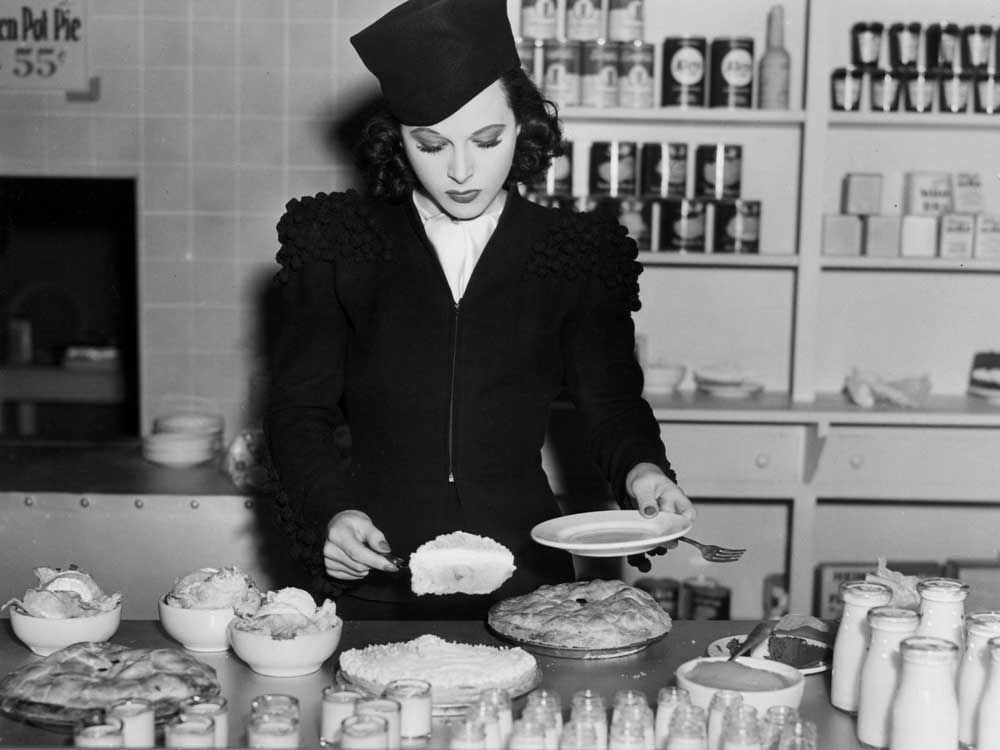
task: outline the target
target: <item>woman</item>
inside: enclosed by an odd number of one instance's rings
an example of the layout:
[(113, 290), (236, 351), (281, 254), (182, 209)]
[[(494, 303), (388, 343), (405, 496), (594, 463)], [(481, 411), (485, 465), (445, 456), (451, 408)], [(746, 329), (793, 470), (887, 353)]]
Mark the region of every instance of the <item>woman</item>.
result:
[[(651, 410), (642, 399), (631, 312), (639, 308), (635, 244), (617, 224), (590, 214), (571, 214), (537, 206), (520, 197), (515, 185), (542, 175), (560, 141), (559, 124), (522, 70), (503, 0), (407, 0), (350, 40), (381, 85), (387, 112), (368, 123), (361, 146), (372, 195), (325, 194), (293, 200), (279, 223), (281, 321), (273, 362), (267, 429), (272, 456), (282, 486), (281, 517), (317, 584), (343, 592), (337, 604), (347, 617), (479, 617), (494, 600), (573, 578), (570, 556), (532, 542), (531, 526), (559, 514), (539, 458), (550, 404), (566, 388), (586, 422), (589, 446), (622, 507), (693, 514), (691, 503), (674, 482)], [(408, 582), (380, 553), (406, 554), (438, 534), (456, 530), (491, 536), (513, 550), (518, 572), (491, 597), (413, 597)]]

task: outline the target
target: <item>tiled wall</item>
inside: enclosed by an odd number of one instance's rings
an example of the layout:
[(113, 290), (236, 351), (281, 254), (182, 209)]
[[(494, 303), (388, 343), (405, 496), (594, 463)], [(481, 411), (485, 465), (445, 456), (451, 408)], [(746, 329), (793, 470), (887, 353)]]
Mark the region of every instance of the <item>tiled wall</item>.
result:
[(100, 77), (100, 99), (93, 103), (68, 102), (62, 93), (0, 92), (0, 174), (14, 175), (131, 176), (137, 178), (142, 429), (147, 430), (154, 415), (186, 400), (201, 399), (225, 415), (229, 436), (258, 417), (255, 408), (263, 373), (257, 345), (257, 297), (275, 270), (276, 224), (289, 197), (350, 187), (355, 181), (350, 152), (329, 136), (336, 124), (378, 89), (348, 43), (349, 36), (395, 4), (395, 0), (93, 0), (89, 4), (88, 50), (92, 75)]

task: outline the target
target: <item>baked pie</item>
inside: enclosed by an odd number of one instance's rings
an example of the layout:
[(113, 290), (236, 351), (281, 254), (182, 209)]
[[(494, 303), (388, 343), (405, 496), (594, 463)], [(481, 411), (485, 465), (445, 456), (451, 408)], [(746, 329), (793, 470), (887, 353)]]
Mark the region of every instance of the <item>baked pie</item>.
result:
[(488, 616), (488, 623), (498, 634), (525, 643), (556, 648), (585, 649), (611, 649), (631, 646), (663, 636), (672, 628), (671, 618), (648, 593), (617, 580), (593, 580), (541, 586), (531, 593), (502, 600), (492, 607)]
[(181, 701), (197, 696), (206, 697), (219, 694), (220, 686), (214, 669), (180, 650), (132, 648), (112, 643), (81, 642), (64, 648), (38, 661), (31, 662), (8, 674), (0, 682), (0, 701), (5, 711), (35, 720), (60, 724), (68, 724), (125, 698), (143, 698), (152, 701), (159, 717), (173, 712)]

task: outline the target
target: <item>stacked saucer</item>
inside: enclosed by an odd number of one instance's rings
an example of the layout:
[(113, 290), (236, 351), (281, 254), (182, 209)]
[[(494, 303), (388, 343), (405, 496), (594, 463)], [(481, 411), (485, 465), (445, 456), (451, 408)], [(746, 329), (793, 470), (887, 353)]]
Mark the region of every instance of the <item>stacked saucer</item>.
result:
[(223, 418), (218, 415), (195, 413), (175, 413), (154, 418), (153, 432), (143, 437), (142, 442), (143, 457), (153, 463), (173, 467), (190, 467), (207, 462), (216, 457), (221, 449), (223, 438)]

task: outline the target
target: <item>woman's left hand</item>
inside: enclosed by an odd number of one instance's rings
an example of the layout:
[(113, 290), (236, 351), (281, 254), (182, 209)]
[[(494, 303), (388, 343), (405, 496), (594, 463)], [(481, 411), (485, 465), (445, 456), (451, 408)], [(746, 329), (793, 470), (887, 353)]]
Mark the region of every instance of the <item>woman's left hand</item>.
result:
[[(626, 489), (628, 494), (635, 502), (637, 511), (646, 517), (652, 517), (661, 512), (669, 512), (684, 516), (692, 523), (696, 513), (691, 501), (675, 482), (665, 475), (661, 468), (654, 464), (643, 463), (635, 466), (626, 477)], [(627, 556), (628, 563), (642, 572), (649, 572), (652, 564), (646, 555), (661, 555), (678, 545), (677, 541), (671, 541), (646, 553)]]

